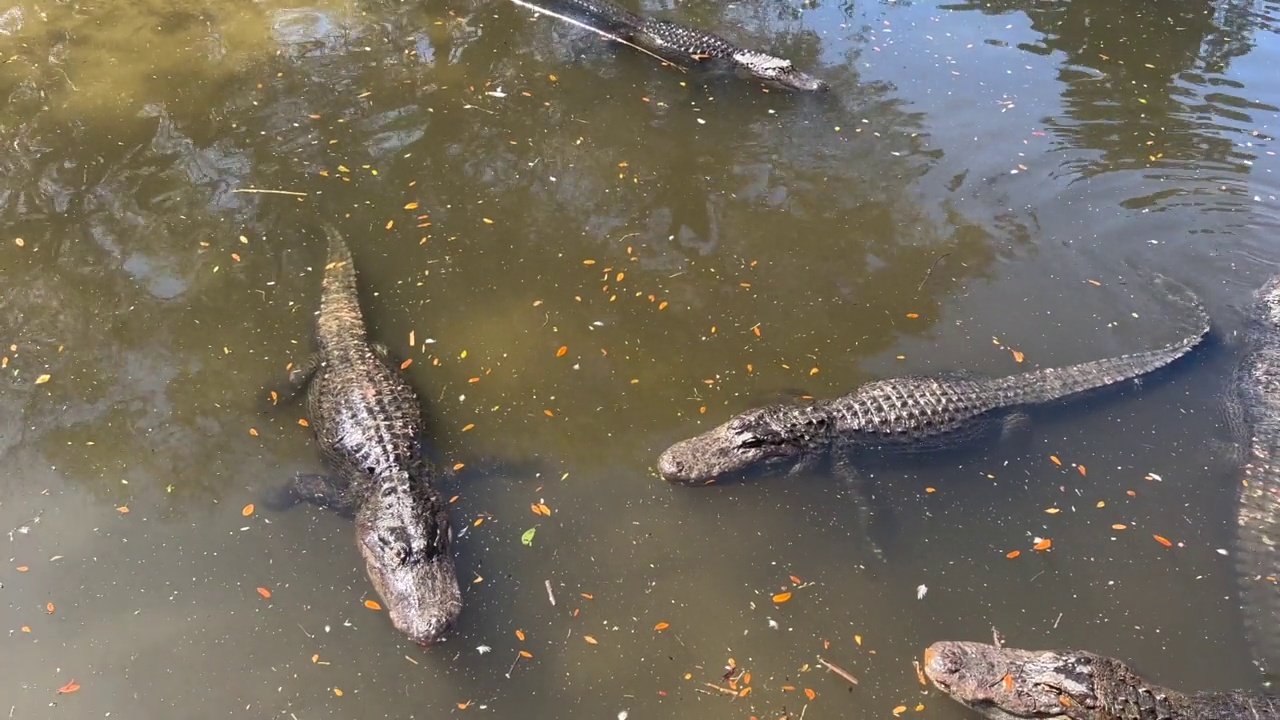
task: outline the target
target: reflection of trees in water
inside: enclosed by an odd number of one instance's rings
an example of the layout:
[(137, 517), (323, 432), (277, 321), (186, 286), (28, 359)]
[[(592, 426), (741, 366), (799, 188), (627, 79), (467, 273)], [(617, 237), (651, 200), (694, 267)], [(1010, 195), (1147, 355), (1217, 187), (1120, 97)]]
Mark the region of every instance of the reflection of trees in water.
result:
[[(635, 275), (701, 312), (754, 313), (783, 327), (790, 311), (776, 294), (751, 298), (708, 288), (706, 270), (718, 281), (747, 257), (759, 258), (817, 294), (800, 302), (844, 325), (835, 308), (819, 307), (816, 297), (876, 298), (912, 289), (941, 252), (959, 261), (931, 281), (913, 307), (924, 312), (942, 302), (953, 284), (983, 273), (991, 261), (990, 236), (961, 221), (941, 222), (912, 198), (911, 187), (935, 154), (920, 134), (923, 119), (898, 103), (890, 87), (860, 82), (852, 67), (834, 69), (835, 92), (821, 98), (762, 92), (749, 83), (690, 75), (684, 88), (668, 69), (625, 62), (610, 50), (581, 64), (539, 59), (563, 30), (513, 9), (499, 17), (437, 15), (417, 4), (371, 2), (351, 16), (252, 7), (253, 32), (237, 37), (249, 20), (233, 11), (175, 10), (175, 3), (133, 4), (117, 30), (93, 8), (53, 7), (47, 23), (22, 27), (25, 46), (3, 88), (12, 100), (0, 117), (0, 176), (0, 218), (25, 247), (3, 246), (5, 285), (30, 291), (4, 294), (3, 342), (19, 345), (5, 407), (22, 420), (0, 426), (0, 450), (39, 452), (74, 478), (110, 492), (122, 478), (216, 496), (256, 474), (282, 441), (291, 455), (299, 448), (294, 409), (253, 421), (262, 437), (247, 435), (259, 393), (300, 350), (291, 340), (307, 338), (314, 287), (312, 244), (293, 228), (300, 222), (350, 214), (349, 227), (381, 227), (394, 216), (402, 228), (378, 238), (388, 255), (418, 258), (418, 235), (431, 234), (436, 254), (468, 254), (467, 276), (447, 281), (441, 294), (470, 283), (502, 291), (502, 278), (564, 274), (557, 257), (616, 252), (616, 238), (637, 231), (647, 256)], [(510, 247), (485, 247), (476, 230), (490, 216), (517, 230)], [(804, 32), (770, 45), (800, 58), (817, 57), (817, 39)], [(779, 7), (747, 4), (733, 11), (733, 21), (771, 25)], [(892, 342), (896, 328), (865, 328), (859, 350), (873, 353)], [(250, 185), (310, 192), (308, 201), (231, 192)], [(433, 225), (419, 232), (401, 208), (409, 199), (420, 203)], [(132, 55), (117, 77), (108, 68), (126, 44), (158, 51)], [(671, 342), (692, 341), (703, 329), (675, 324)], [(619, 304), (601, 309), (604, 317), (630, 313)], [(496, 291), (499, 306), (526, 301)], [(41, 371), (54, 376), (46, 385), (30, 384)], [(669, 278), (692, 261), (700, 271)]]
[(1133, 208), (1159, 203), (1168, 196), (1229, 193), (1239, 198), (1247, 196), (1247, 186), (1240, 176), (1247, 174), (1253, 155), (1235, 142), (1243, 126), (1254, 122), (1246, 110), (1275, 110), (1232, 93), (1240, 84), (1212, 76), (1224, 72), (1232, 59), (1252, 49), (1254, 33), (1269, 21), (1255, 10), (1255, 0), (1230, 0), (1218, 3), (1175, 0), (1153, 3), (1140, 0), (1051, 2), (1017, 0), (948, 4), (949, 9), (968, 9), (990, 14), (1024, 11), (1034, 29), (1044, 34), (1039, 44), (1022, 45), (1024, 51), (1045, 55), (1061, 54), (1064, 116), (1045, 119), (1051, 133), (1068, 148), (1098, 152), (1074, 155), (1066, 165), (1074, 175), (1084, 178), (1119, 170), (1138, 170), (1168, 185), (1162, 191), (1125, 201)]

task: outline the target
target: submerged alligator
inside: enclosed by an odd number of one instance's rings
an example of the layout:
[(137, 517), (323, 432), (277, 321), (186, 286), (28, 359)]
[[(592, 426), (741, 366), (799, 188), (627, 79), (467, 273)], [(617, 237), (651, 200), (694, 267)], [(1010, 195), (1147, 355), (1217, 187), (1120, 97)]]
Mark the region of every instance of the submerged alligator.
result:
[(1237, 518), (1238, 524), (1235, 557), (1247, 635), (1256, 661), (1270, 674), (1280, 673), (1280, 586), (1276, 583), (1280, 572), (1280, 408), (1280, 276), (1275, 276), (1259, 289), (1248, 314), (1247, 349), (1244, 359), (1234, 374), (1228, 407), (1230, 422), (1247, 451), (1240, 485)]
[(713, 60), (726, 62), (756, 78), (798, 91), (825, 91), (829, 84), (797, 69), (790, 60), (759, 51), (741, 48), (714, 34), (674, 22), (642, 17), (606, 0), (516, 0), (519, 4), (587, 26), (597, 31), (674, 62)]
[(1022, 423), (1024, 416), (1019, 407), (1045, 403), (1142, 376), (1174, 361), (1193, 349), (1209, 331), (1209, 317), (1200, 301), (1192, 294), (1188, 303), (1195, 309), (1194, 330), (1183, 338), (1161, 348), (1059, 368), (1046, 368), (1000, 378), (989, 378), (972, 372), (890, 378), (865, 384), (853, 392), (838, 398), (791, 405), (779, 404), (749, 410), (700, 435), (678, 442), (660, 454), (657, 470), (666, 481), (687, 484), (707, 484), (722, 476), (777, 463), (789, 463), (801, 469), (826, 456), (835, 459), (842, 471), (853, 474), (857, 453), (878, 450), (914, 451), (944, 448), (975, 437), (1002, 422), (1007, 428)]
[(932, 644), (924, 653), (924, 673), (936, 687), (954, 699), (993, 720), (1064, 718), (1071, 720), (1256, 720), (1280, 718), (1280, 696), (1240, 691), (1182, 693), (1149, 683), (1120, 660), (1087, 652), (1063, 650), (1029, 651), (973, 642), (945, 641)]
[(357, 543), (371, 581), (386, 606), (394, 626), (422, 646), (436, 642), (454, 625), (461, 611), (461, 595), (451, 551), (452, 534), (446, 502), (433, 485), (433, 471), (419, 444), (425, 425), (417, 397), (389, 361), (385, 348), (370, 344), (357, 295), (356, 275), (348, 248), (336, 229), (327, 225), (328, 251), (316, 328), (318, 352), (290, 374), (294, 385), (307, 384), (307, 414), (324, 458), (338, 476), (298, 475), (292, 491), (299, 497), (355, 517)]

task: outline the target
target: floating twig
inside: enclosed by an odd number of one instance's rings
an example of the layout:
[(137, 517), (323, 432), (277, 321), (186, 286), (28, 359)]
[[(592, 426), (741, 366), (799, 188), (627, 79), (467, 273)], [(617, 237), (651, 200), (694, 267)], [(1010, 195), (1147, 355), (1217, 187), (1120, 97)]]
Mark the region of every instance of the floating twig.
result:
[(952, 253), (948, 252), (937, 257), (926, 273), (920, 284), (917, 286), (917, 294), (921, 291), (923, 287), (930, 277), (939, 262), (950, 255)]
[(550, 579), (545, 580), (545, 585), (549, 601), (552, 607), (556, 606), (556, 600), (553, 591)]
[(300, 197), (307, 197), (309, 193), (274, 189), (244, 188), (237, 188), (232, 190), (233, 193), (258, 194), (273, 194)]
[(722, 694), (726, 694), (735, 697), (738, 695), (738, 691), (720, 686), (712, 683), (704, 682), (703, 686), (712, 690), (714, 690)]
[(819, 657), (818, 662), (829, 670), (853, 685), (858, 685), (859, 683), (857, 679), (851, 674), (843, 669)]

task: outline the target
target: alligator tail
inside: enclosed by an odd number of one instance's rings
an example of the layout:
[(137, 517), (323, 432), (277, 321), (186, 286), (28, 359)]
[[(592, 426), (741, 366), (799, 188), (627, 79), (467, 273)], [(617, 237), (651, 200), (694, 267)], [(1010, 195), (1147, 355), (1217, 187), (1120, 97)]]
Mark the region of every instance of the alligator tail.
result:
[(1058, 368), (1045, 368), (994, 380), (993, 384), (1009, 406), (1050, 402), (1080, 393), (1139, 377), (1168, 365), (1185, 355), (1200, 343), (1210, 330), (1210, 318), (1201, 300), (1187, 289), (1186, 294), (1190, 296), (1188, 303), (1194, 310), (1194, 331), (1176, 342), (1155, 349)]
[(336, 343), (365, 340), (365, 326), (358, 300), (356, 273), (350, 252), (342, 236), (336, 228), (326, 223), (323, 228), (328, 239), (328, 247), (322, 287), (318, 325), (318, 338), (322, 348)]

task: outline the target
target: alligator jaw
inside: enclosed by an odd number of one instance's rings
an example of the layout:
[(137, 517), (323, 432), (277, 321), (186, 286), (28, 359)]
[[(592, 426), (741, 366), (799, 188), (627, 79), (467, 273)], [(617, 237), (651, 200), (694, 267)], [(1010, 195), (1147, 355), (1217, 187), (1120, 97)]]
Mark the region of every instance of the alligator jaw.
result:
[(1051, 687), (1026, 676), (1029, 668), (1053, 664), (1055, 653), (1020, 650), (973, 642), (953, 641), (939, 641), (924, 650), (924, 675), (939, 689), (957, 701), (995, 720), (1026, 720), (1030, 718), (1073, 717), (1070, 712), (1070, 702), (1062, 699), (1068, 696), (1053, 691)]
[[(375, 497), (368, 500), (358, 513), (356, 527), (360, 534), (359, 545), (369, 579), (386, 606), (393, 625), (422, 648), (439, 642), (455, 624), (461, 612), (461, 597), (454, 562), (448, 548), (449, 539), (438, 534), (450, 532), (448, 527), (430, 527), (435, 520), (423, 515), (419, 521), (413, 515), (394, 511)], [(389, 515), (404, 523), (389, 527)]]

